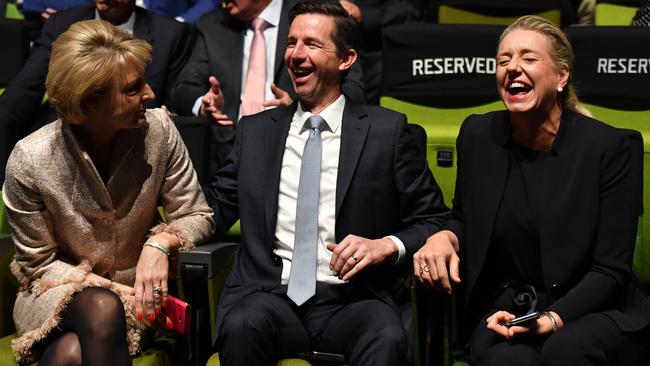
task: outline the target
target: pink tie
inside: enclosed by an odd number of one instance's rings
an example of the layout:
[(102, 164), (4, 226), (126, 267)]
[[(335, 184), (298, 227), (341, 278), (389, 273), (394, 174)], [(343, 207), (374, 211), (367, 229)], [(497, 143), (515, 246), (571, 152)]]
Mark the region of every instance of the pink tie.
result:
[(265, 99), (266, 65), (266, 49), (265, 40), (263, 32), (267, 25), (266, 20), (259, 18), (255, 18), (252, 22), (252, 27), (254, 34), (250, 50), (247, 74), (243, 92), (242, 105), (242, 116), (254, 114), (264, 110), (263, 103)]

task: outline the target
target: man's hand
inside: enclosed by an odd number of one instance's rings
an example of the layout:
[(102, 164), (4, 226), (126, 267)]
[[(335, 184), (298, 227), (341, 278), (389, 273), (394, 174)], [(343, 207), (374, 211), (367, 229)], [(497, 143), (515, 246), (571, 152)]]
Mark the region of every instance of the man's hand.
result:
[(339, 0), (340, 4), (357, 23), (362, 23), (363, 19), (361, 11), (359, 7), (355, 4), (349, 1), (345, 0)]
[(461, 282), (459, 275), (459, 258), (457, 254), (458, 248), (458, 240), (456, 236), (453, 232), (447, 230), (443, 230), (429, 237), (424, 246), (417, 251), (413, 257), (414, 274), (421, 282), (429, 285), (434, 288), (442, 288), (448, 293), (452, 293), (452, 286), (450, 280), (457, 284)]
[(213, 123), (224, 126), (234, 125), (231, 119), (225, 114), (223, 114), (224, 100), (223, 92), (221, 92), (219, 83), (215, 76), (209, 76), (210, 88), (202, 98), (202, 103), (199, 112), (200, 115), (208, 117)]
[(291, 97), (287, 92), (280, 88), (275, 84), (271, 84), (271, 90), (274, 95), (277, 98), (273, 100), (265, 101), (263, 104), (264, 107), (271, 107), (286, 106), (290, 105), (293, 101)]
[(334, 243), (327, 243), (327, 247), (332, 253), (332, 257), (330, 263), (330, 268), (341, 280), (348, 281), (367, 266), (372, 265), (379, 264), (396, 258), (398, 254), (398, 249), (396, 245), (392, 240), (385, 238), (373, 240), (353, 235), (349, 235), (338, 244)]

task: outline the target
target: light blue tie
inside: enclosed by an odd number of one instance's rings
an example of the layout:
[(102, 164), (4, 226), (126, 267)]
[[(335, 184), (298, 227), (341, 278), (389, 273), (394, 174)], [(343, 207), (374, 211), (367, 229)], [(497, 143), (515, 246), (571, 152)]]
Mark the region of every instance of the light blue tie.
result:
[(296, 305), (300, 306), (315, 294), (316, 280), (316, 271), (318, 236), (318, 213), (320, 189), (320, 176), (322, 153), (321, 131), (325, 124), (325, 120), (321, 116), (313, 115), (307, 121), (311, 130), (303, 151), (298, 192), (295, 225), (295, 238), (291, 269), (288, 285), (287, 295)]

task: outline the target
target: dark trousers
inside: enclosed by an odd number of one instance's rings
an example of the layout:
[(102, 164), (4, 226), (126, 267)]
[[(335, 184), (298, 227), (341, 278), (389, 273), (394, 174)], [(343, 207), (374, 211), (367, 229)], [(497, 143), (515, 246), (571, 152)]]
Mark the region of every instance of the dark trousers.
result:
[(350, 365), (405, 365), (408, 347), (407, 338), (396, 309), (364, 290), (349, 285), (333, 286), (318, 283), (316, 295), (302, 306), (298, 307), (283, 293), (256, 292), (246, 297), (225, 314), (220, 329), (217, 347), (222, 365), (274, 365), (280, 358), (293, 357), (300, 351), (314, 350), (344, 355)]
[(632, 333), (621, 332), (617, 325), (608, 316), (599, 313), (589, 314), (575, 321), (567, 323), (557, 332), (545, 338), (531, 335), (510, 341), (505, 341), (486, 327), (485, 320), (492, 312), (484, 317), (475, 330), (470, 342), (470, 354), (473, 366), (492, 365), (535, 365), (570, 366), (593, 365), (648, 365), (650, 360), (648, 356), (648, 347), (650, 343), (650, 333), (648, 329)]

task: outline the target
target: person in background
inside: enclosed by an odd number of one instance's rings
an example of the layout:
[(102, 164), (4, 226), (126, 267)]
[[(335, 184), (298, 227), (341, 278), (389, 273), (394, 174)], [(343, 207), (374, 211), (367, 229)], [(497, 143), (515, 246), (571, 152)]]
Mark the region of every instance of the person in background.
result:
[[(58, 117), (48, 103), (43, 104), (45, 85), (52, 43), (61, 34), (77, 21), (89, 19), (102, 19), (120, 27), (133, 35), (154, 45), (151, 61), (147, 65), (145, 71), (145, 79), (155, 93), (155, 97), (147, 103), (147, 107), (159, 107), (169, 104), (170, 92), (175, 79), (180, 72), (191, 50), (195, 37), (195, 33), (191, 26), (158, 15), (135, 6), (135, 0), (94, 0), (94, 6), (79, 6), (55, 13), (45, 24), (39, 38), (32, 47), (28, 60), (0, 97), (0, 123), (8, 132), (8, 149), (12, 148), (16, 141)], [(0, 166), (4, 166), (4, 161), (0, 161)]]
[[(422, 282), (451, 293), (453, 283), (461, 285), (462, 306), (461, 344), (467, 343), (472, 365), (644, 365), (649, 363), (648, 344), (650, 337), (650, 303), (632, 271), (632, 260), (637, 233), (638, 207), (634, 179), (641, 179), (631, 173), (630, 138), (624, 132), (589, 117), (589, 113), (580, 105), (570, 81), (574, 54), (566, 35), (548, 20), (535, 16), (525, 16), (517, 20), (502, 33), (498, 44), (496, 78), (498, 91), (507, 110), (469, 116), (462, 125), (457, 139), (458, 167), (452, 215), (444, 230), (434, 234), (414, 256), (414, 274)], [(537, 311), (540, 315), (525, 324), (509, 326), (508, 320)]]
[(650, 0), (644, 0), (641, 4), (633, 19), (631, 24), (632, 26), (649, 27), (650, 25)]
[[(90, 20), (75, 23), (54, 42), (46, 84), (49, 96), (60, 117), (17, 143), (7, 163), (7, 173), (2, 192), (16, 252), (10, 268), (20, 284), (12, 316), (19, 336), (11, 342), (20, 364), (38, 361), (40, 365), (132, 365), (130, 356), (138, 353), (144, 329), (161, 327), (171, 329), (174, 324), (160, 313), (167, 303), (168, 279), (174, 268), (169, 259), (179, 250), (185, 250), (210, 237), (214, 229), (212, 211), (207, 205), (183, 142), (167, 112), (161, 109), (144, 109), (156, 97), (144, 79), (145, 68), (151, 57), (151, 45), (104, 21)], [(159, 223), (158, 205), (162, 205), (168, 223)]]
[[(173, 92), (173, 108), (179, 115), (203, 115), (213, 122), (210, 138), (211, 143), (210, 176), (221, 166), (231, 149), (234, 138), (234, 124), (240, 117), (258, 113), (267, 108), (290, 104), (295, 95), (282, 57), (286, 44), (286, 36), (289, 28), (287, 15), (292, 6), (302, 0), (227, 0), (224, 7), (211, 12), (200, 18), (197, 24), (199, 35), (191, 56), (179, 77)], [(365, 102), (363, 75), (360, 64), (356, 63), (346, 75), (343, 85), (343, 92), (352, 99), (359, 102)]]
[(409, 273), (410, 257), (430, 234), (438, 230), (448, 212), (425, 158), (409, 131), (404, 115), (375, 106), (359, 104), (341, 93), (344, 76), (358, 58), (354, 46), (358, 30), (355, 22), (338, 3), (307, 1), (296, 4), (289, 14), (289, 29), (284, 62), (294, 86), (297, 99), (289, 106), (283, 106), (241, 118), (233, 150), (206, 190), (206, 197), (215, 213), (215, 223), (220, 233), (226, 230), (239, 218), (241, 223), (242, 241), (219, 303), (217, 325), (217, 348), (222, 365), (275, 365), (279, 359), (314, 350), (344, 355), (349, 365), (405, 365), (408, 351), (408, 334), (401, 322), (400, 313), (393, 295), (404, 286), (400, 276)]
[(363, 33), (361, 46), (359, 52), (360, 60), (363, 67), (365, 90), (367, 101), (372, 104), (378, 104), (381, 90), (382, 66), (382, 33), (384, 29), (392, 25), (401, 24), (420, 20), (422, 16), (419, 8), (420, 0), (358, 0), (354, 1), (342, 0), (339, 2), (361, 26)]

